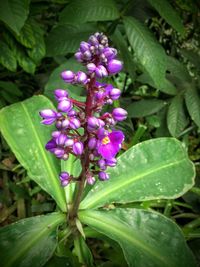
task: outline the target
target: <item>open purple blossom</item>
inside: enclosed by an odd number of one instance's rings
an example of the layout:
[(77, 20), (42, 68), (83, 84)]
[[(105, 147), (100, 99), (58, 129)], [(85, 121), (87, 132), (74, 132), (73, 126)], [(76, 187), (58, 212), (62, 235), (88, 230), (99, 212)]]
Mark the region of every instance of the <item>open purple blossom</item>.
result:
[(62, 89), (55, 89), (54, 94), (57, 104), (57, 111), (47, 108), (41, 111), (42, 123), (46, 125), (55, 124), (55, 128), (52, 133), (51, 138), (47, 143), (45, 147), (49, 152), (55, 155), (58, 159), (67, 160), (71, 154), (81, 161), (82, 171), (78, 177), (74, 177), (67, 172), (61, 172), (59, 177), (62, 186), (67, 186), (70, 182), (78, 180), (85, 183), (86, 181), (90, 186), (95, 183), (97, 174), (99, 180), (104, 181), (109, 179), (108, 167), (114, 167), (117, 163), (116, 156), (122, 146), (124, 140), (124, 136), (123, 132), (115, 128), (117, 123), (126, 119), (127, 115), (127, 111), (119, 107), (114, 109), (110, 112), (102, 112), (104, 105), (111, 104), (121, 96), (121, 89), (115, 88), (112, 84), (102, 83), (98, 80), (117, 73), (123, 68), (123, 63), (117, 59), (117, 50), (109, 46), (107, 37), (102, 33), (96, 33), (88, 38), (88, 42), (82, 41), (78, 50), (75, 54), (76, 60), (85, 66), (86, 70), (75, 72), (71, 70), (63, 70), (60, 77), (67, 83), (75, 85), (78, 84), (86, 88), (87, 93), (86, 102), (82, 102), (75, 99), (71, 98), (67, 91)]

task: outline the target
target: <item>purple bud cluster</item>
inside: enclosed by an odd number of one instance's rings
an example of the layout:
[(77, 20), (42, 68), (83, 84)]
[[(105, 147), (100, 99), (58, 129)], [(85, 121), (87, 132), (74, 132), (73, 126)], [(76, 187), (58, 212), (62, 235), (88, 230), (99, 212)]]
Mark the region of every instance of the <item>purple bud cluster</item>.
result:
[[(103, 78), (119, 72), (124, 64), (116, 58), (117, 54), (117, 50), (108, 46), (108, 38), (102, 33), (96, 33), (89, 38), (88, 42), (81, 42), (80, 47), (74, 57), (85, 66), (87, 70), (86, 72), (79, 71), (75, 73), (70, 70), (66, 70), (61, 73), (61, 77), (66, 83), (77, 84), (84, 86), (87, 92), (86, 102), (81, 102), (74, 99), (70, 98), (67, 91), (60, 89), (55, 90), (54, 94), (57, 101), (57, 110), (47, 109), (41, 111), (39, 115), (43, 118), (42, 123), (48, 125), (55, 123), (56, 130), (52, 132), (51, 138), (46, 145), (46, 149), (60, 159), (67, 160), (70, 153), (81, 159), (82, 168), (85, 163), (84, 171), (85, 179), (89, 185), (94, 184), (96, 175), (103, 181), (109, 179), (109, 175), (106, 171), (107, 167), (114, 167), (117, 163), (116, 156), (120, 149), (124, 138), (123, 132), (115, 129), (116, 123), (124, 120), (127, 116), (127, 111), (119, 107), (112, 110), (112, 112), (106, 112), (102, 114), (102, 110), (105, 104), (111, 104), (120, 97), (121, 91), (110, 84), (100, 83), (95, 78)], [(60, 181), (62, 186), (66, 186), (72, 181), (80, 178), (75, 178), (67, 172), (60, 173)], [(79, 128), (83, 128), (83, 135), (80, 134)]]

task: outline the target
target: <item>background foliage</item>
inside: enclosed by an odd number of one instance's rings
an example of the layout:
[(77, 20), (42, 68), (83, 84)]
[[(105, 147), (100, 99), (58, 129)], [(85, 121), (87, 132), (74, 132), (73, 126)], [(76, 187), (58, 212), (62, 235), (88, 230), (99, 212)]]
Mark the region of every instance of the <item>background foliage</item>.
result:
[[(200, 76), (200, 61), (199, 42), (200, 20), (199, 16), (200, 8), (198, 1), (186, 0), (139, 0), (132, 1), (124, 0), (75, 0), (71, 1), (65, 0), (5, 0), (0, 3), (0, 108), (16, 103), (7, 115), (2, 116), (1, 123), (2, 129), (14, 114), (31, 105), (37, 110), (52, 105), (46, 98), (40, 96), (41, 106), (37, 106), (35, 96), (33, 102), (18, 102), (38, 94), (43, 94), (53, 101), (52, 93), (55, 88), (68, 89), (72, 97), (83, 100), (84, 94), (82, 89), (64, 83), (59, 77), (59, 73), (65, 69), (79, 70), (81, 66), (73, 59), (73, 54), (78, 48), (80, 41), (87, 40), (89, 35), (97, 31), (102, 31), (109, 36), (113, 46), (119, 48), (119, 55), (124, 63), (124, 71), (116, 77), (112, 77), (112, 83), (122, 90), (122, 100), (116, 101), (115, 106), (119, 105), (128, 109), (129, 118), (120, 126), (126, 134), (125, 150), (140, 142), (158, 137), (174, 137), (180, 140), (187, 151), (190, 158), (194, 163), (197, 171), (196, 184), (189, 192), (176, 200), (170, 199), (166, 200), (163, 194), (159, 194), (162, 200), (152, 199), (147, 196), (142, 199), (136, 196), (127, 203), (122, 207), (131, 208), (140, 208), (157, 211), (172, 219), (178, 224), (185, 236), (198, 262), (200, 253), (200, 229), (199, 208), (200, 198), (199, 179), (200, 139), (199, 135), (200, 123), (200, 98), (199, 94)], [(30, 114), (23, 115), (19, 119), (13, 120), (13, 124), (6, 131), (13, 133), (12, 151), (8, 146), (2, 136), (0, 147), (1, 151), (0, 206), (1, 212), (0, 221), (3, 226), (22, 218), (44, 214), (55, 210), (56, 206), (54, 201), (46, 192), (50, 193), (57, 203), (61, 210), (65, 210), (64, 201), (64, 193), (54, 181), (54, 190), (40, 178), (40, 174), (52, 176), (51, 172), (57, 173), (59, 169), (59, 164), (40, 148), (41, 157), (47, 157), (46, 165), (38, 165), (33, 161), (26, 161), (30, 151), (25, 148), (35, 150), (37, 142), (45, 143), (45, 135), (39, 134), (41, 130), (39, 124), (30, 140), (34, 140), (30, 146), (28, 138), (22, 140), (23, 152), (15, 148), (19, 143), (20, 130), (30, 123)], [(97, 242), (95, 238), (99, 237), (102, 232), (101, 225), (87, 219), (94, 215), (86, 210), (83, 220), (86, 224), (92, 223), (91, 228), (85, 231), (99, 266), (116, 266), (117, 262), (122, 262), (126, 266), (122, 252), (118, 256), (115, 263), (113, 257), (119, 249), (116, 242), (109, 239)], [(75, 252), (85, 249), (87, 257), (81, 260), (91, 265), (91, 256), (84, 239), (76, 240)], [(53, 266), (59, 263), (62, 267), (62, 243), (56, 255), (49, 262), (46, 266)], [(78, 267), (77, 258), (69, 253), (67, 257), (70, 263)], [(91, 203), (92, 193), (91, 191), (82, 203), (82, 207), (86, 206)], [(55, 226), (49, 239), (44, 240), (43, 236), (37, 237), (43, 242), (51, 242), (56, 230)], [(49, 224), (54, 219), (62, 222), (62, 216), (56, 214), (49, 217)], [(52, 249), (46, 257), (45, 263), (53, 254), (54, 245), (52, 244)], [(48, 163), (53, 161), (54, 170), (50, 169)], [(39, 216), (38, 230), (43, 223)], [(34, 122), (38, 123), (39, 119), (36, 112)], [(107, 214), (97, 215), (107, 220)], [(112, 188), (114, 181), (110, 181), (107, 186)], [(99, 184), (95, 190), (103, 190)], [(65, 193), (70, 199), (70, 191)], [(98, 205), (104, 204), (94, 199)], [(172, 157), (175, 153), (171, 147)], [(148, 212), (140, 216), (148, 216)], [(27, 126), (24, 131), (29, 131)], [(30, 168), (35, 164), (35, 169)], [(118, 203), (120, 208), (123, 203)], [(119, 216), (124, 216), (122, 211)], [(186, 172), (182, 171), (183, 177)]]

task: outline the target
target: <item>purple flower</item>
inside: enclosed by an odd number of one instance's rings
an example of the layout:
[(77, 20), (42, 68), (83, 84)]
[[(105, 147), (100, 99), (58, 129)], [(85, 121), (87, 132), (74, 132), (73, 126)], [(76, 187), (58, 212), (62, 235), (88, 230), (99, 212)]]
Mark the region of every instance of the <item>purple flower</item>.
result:
[(72, 71), (68, 70), (67, 71), (63, 71), (61, 74), (62, 79), (66, 82), (68, 83), (72, 83), (74, 81), (75, 75)]
[(98, 164), (101, 170), (105, 170), (106, 168), (106, 162), (102, 157), (98, 162)]
[(96, 76), (99, 78), (107, 77), (108, 75), (108, 73), (106, 69), (103, 65), (98, 65), (100, 66), (96, 67), (95, 72)]
[(93, 131), (99, 128), (100, 126), (99, 120), (95, 117), (89, 117), (87, 121), (87, 129), (92, 132)]
[(87, 42), (83, 41), (80, 43), (80, 51), (83, 53), (91, 48), (90, 47), (90, 46)]
[(60, 101), (58, 104), (58, 110), (62, 111), (63, 112), (67, 112), (71, 110), (73, 106), (70, 100), (68, 99), (67, 99)]
[(86, 64), (88, 65), (86, 66), (88, 70), (89, 73), (93, 73), (95, 71), (96, 67), (97, 66), (93, 63), (88, 63), (90, 64)]
[(127, 113), (128, 115), (127, 111), (121, 108), (117, 108), (113, 109), (112, 113), (113, 119), (114, 117), (114, 120), (118, 121), (122, 121), (126, 119), (127, 117)]
[(108, 173), (101, 171), (100, 171), (98, 175), (99, 175), (99, 179), (103, 181), (110, 179), (109, 178), (109, 177)]
[(56, 139), (56, 144), (60, 146), (64, 146), (65, 143), (67, 139), (67, 136), (66, 135), (61, 133)]
[(43, 118), (42, 123), (46, 125), (49, 125), (56, 121), (57, 117), (57, 112), (53, 111), (55, 110), (48, 109), (46, 109), (39, 112), (39, 113), (42, 118)]
[(76, 53), (75, 52), (75, 57), (78, 62), (82, 62), (83, 60), (83, 55), (80, 51)]
[(48, 141), (45, 147), (46, 149), (47, 150), (51, 152), (51, 153), (55, 153), (54, 152), (57, 147), (56, 141), (53, 139), (52, 139)]
[(119, 151), (121, 147), (121, 143), (123, 142), (124, 138), (124, 134), (120, 131), (114, 131), (105, 136), (104, 134), (104, 136), (100, 138), (98, 145), (98, 152), (104, 159), (109, 160), (115, 157), (116, 155)]
[(112, 88), (109, 92), (109, 95), (112, 100), (116, 100), (120, 97), (121, 93), (121, 91), (120, 90), (116, 88)]
[(113, 59), (117, 54), (117, 50), (113, 48), (107, 47), (103, 50), (103, 52), (107, 59)]
[(71, 117), (69, 121), (69, 124), (70, 128), (75, 130), (76, 129), (80, 128), (81, 124), (79, 120), (77, 118)]
[(58, 101), (64, 98), (67, 98), (68, 96), (68, 92), (65, 90), (60, 89), (56, 89), (54, 92), (55, 97)]
[(116, 166), (117, 162), (118, 161), (114, 158), (110, 158), (112, 159), (108, 159), (105, 161), (107, 166), (113, 167)]
[(89, 149), (94, 150), (92, 149), (96, 148), (97, 143), (97, 139), (94, 137), (93, 137), (89, 139), (88, 145)]
[(93, 185), (95, 183), (95, 179), (93, 175), (89, 174), (86, 175), (87, 179), (87, 183), (90, 185)]
[(60, 148), (59, 147), (55, 148), (55, 149), (53, 153), (54, 153), (56, 157), (61, 159), (64, 155), (65, 153), (63, 148)]
[(87, 76), (84, 72), (80, 71), (78, 73), (77, 71), (76, 77), (76, 81), (79, 83), (83, 84), (87, 83), (88, 78), (87, 77)]
[(121, 61), (115, 59), (111, 59), (108, 63), (107, 67), (108, 71), (110, 74), (114, 74), (120, 72), (123, 67), (123, 65)]
[(70, 176), (68, 172), (61, 172), (59, 176), (61, 184), (63, 187), (68, 185), (70, 181)]
[(76, 142), (73, 144), (73, 148), (72, 148), (75, 155), (81, 155), (83, 152), (83, 144), (80, 142)]

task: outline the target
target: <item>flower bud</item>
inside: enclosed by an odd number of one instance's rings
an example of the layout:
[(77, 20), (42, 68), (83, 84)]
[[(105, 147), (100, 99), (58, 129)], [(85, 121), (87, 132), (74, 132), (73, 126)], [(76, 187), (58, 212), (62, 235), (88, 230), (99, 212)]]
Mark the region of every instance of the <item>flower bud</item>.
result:
[(104, 181), (109, 179), (109, 177), (108, 173), (101, 171), (100, 171), (98, 175), (100, 180)]
[(77, 71), (76, 77), (76, 81), (79, 83), (83, 84), (87, 83), (87, 79), (88, 79), (86, 74), (84, 72), (80, 71), (78, 73)]
[(121, 61), (114, 59), (112, 59), (108, 62), (107, 69), (110, 74), (114, 74), (120, 72), (123, 66), (123, 65)]
[(75, 155), (81, 155), (83, 152), (83, 144), (81, 142), (77, 142), (73, 144), (73, 148), (72, 148)]
[(69, 138), (69, 139), (66, 140), (65, 145), (67, 147), (72, 146), (74, 144), (74, 140)]
[(66, 97), (67, 99), (68, 95), (68, 92), (65, 90), (60, 89), (56, 89), (54, 92), (55, 97), (58, 101), (61, 97), (62, 98)]
[(112, 100), (116, 100), (120, 97), (121, 93), (121, 91), (120, 90), (116, 88), (112, 88), (109, 93), (109, 95)]
[(67, 112), (71, 110), (73, 106), (72, 105), (71, 101), (66, 99), (67, 100), (63, 100), (59, 102), (58, 106), (58, 110), (62, 111), (63, 112)]
[(95, 178), (90, 174), (88, 175), (87, 176), (87, 182), (89, 185), (93, 185), (95, 182)]
[(90, 51), (85, 51), (83, 55), (83, 58), (86, 60), (90, 60), (92, 57), (92, 55)]
[(51, 153), (55, 153), (54, 152), (57, 147), (56, 143), (54, 139), (51, 139), (50, 142), (49, 140), (45, 146), (45, 149), (51, 152)]
[(91, 35), (89, 39), (89, 43), (93, 45), (98, 45), (99, 43), (98, 39), (93, 35)]
[(62, 122), (61, 128), (63, 129), (67, 129), (69, 126), (69, 120), (68, 119), (64, 119)]
[(40, 115), (43, 119), (41, 123), (46, 124), (44, 125), (49, 125), (53, 123), (56, 119), (57, 118), (57, 114), (54, 110), (48, 109), (46, 109), (39, 112)]
[(61, 74), (62, 79), (66, 82), (68, 83), (72, 83), (74, 81), (75, 75), (72, 71), (68, 70), (67, 71), (63, 71)]
[(59, 137), (61, 133), (60, 131), (53, 131), (52, 134), (52, 138), (55, 139)]
[(70, 181), (70, 176), (68, 172), (61, 172), (59, 176), (61, 184), (63, 187), (68, 185)]
[(95, 71), (96, 67), (97, 66), (93, 63), (88, 63), (90, 64), (86, 64), (88, 65), (86, 66), (88, 70), (89, 73), (93, 73)]
[(112, 167), (116, 166), (117, 162), (118, 161), (114, 158), (110, 159), (106, 159), (105, 164), (108, 166)]
[(88, 145), (89, 149), (94, 150), (92, 149), (96, 148), (97, 143), (97, 139), (94, 137), (93, 137), (89, 139)]
[(65, 143), (67, 139), (67, 136), (66, 135), (61, 133), (56, 139), (56, 144), (60, 146), (64, 146)]
[(100, 159), (99, 161), (98, 159), (98, 164), (101, 170), (105, 170), (106, 168), (106, 163), (104, 159)]
[(89, 117), (87, 123), (87, 127), (89, 131), (93, 131), (99, 128), (100, 127), (99, 120), (95, 117)]
[(81, 125), (79, 120), (77, 118), (71, 117), (69, 121), (69, 124), (70, 128), (75, 130), (76, 129), (80, 128)]
[(108, 73), (106, 69), (103, 65), (99, 65), (95, 70), (95, 73), (98, 78), (101, 78), (109, 76), (108, 75)]
[(80, 51), (76, 53), (75, 52), (75, 57), (78, 62), (82, 62), (83, 60), (83, 55)]
[(109, 59), (109, 60), (114, 58), (117, 54), (117, 50), (113, 48), (108, 47), (104, 49), (103, 52), (106, 58)]
[(55, 154), (57, 158), (62, 158), (64, 154), (64, 149), (60, 148), (56, 148), (54, 151), (54, 155)]
[(115, 108), (114, 110), (113, 108), (112, 115), (114, 119), (114, 120), (118, 121), (122, 121), (126, 119), (127, 117), (127, 111), (121, 108)]
[(83, 41), (80, 43), (80, 51), (83, 53), (91, 48), (90, 47), (90, 46), (87, 42)]

